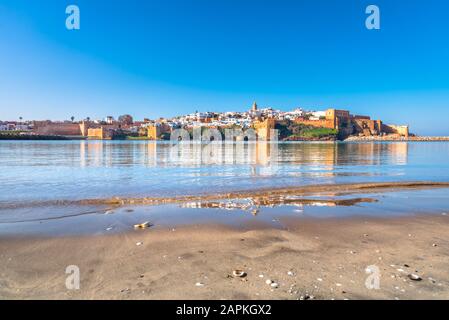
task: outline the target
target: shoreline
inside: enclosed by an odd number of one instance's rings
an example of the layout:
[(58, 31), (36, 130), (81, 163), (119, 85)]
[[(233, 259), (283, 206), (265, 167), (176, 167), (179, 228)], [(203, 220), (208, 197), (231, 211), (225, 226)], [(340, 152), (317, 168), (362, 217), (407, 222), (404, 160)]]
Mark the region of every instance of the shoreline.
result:
[[(240, 191), (217, 194), (203, 194), (192, 196), (180, 196), (156, 198), (151, 197), (135, 198), (117, 197), (100, 199), (40, 201), (4, 203), (0, 205), (0, 239), (6, 239), (15, 235), (23, 237), (32, 236), (54, 236), (58, 237), (96, 235), (107, 235), (115, 233), (123, 233), (134, 229), (136, 225), (147, 223), (145, 228), (153, 230), (182, 227), (189, 225), (201, 225), (220, 224), (226, 226), (253, 226), (260, 224), (272, 228), (283, 229), (284, 225), (279, 220), (289, 218), (305, 218), (328, 219), (364, 216), (368, 217), (400, 217), (408, 215), (410, 206), (416, 206), (416, 211), (412, 214), (434, 214), (447, 209), (447, 201), (443, 200), (449, 189), (449, 182), (408, 181), (402, 182), (328, 184)], [(421, 193), (429, 196), (429, 192), (436, 197), (419, 201)]]
[[(341, 139), (334, 137), (323, 137), (319, 138), (301, 137), (290, 137), (279, 140), (278, 143), (305, 143), (309, 142), (322, 143), (356, 142), (449, 142), (449, 136), (416, 136), (408, 137), (393, 135), (386, 135), (384, 136), (351, 136)], [(155, 139), (144, 137), (136, 137), (130, 136), (125, 138), (107, 139), (97, 139), (80, 136), (47, 135), (16, 135), (0, 134), (0, 141), (147, 141), (151, 142), (164, 141), (169, 142), (171, 140)]]
[[(364, 194), (393, 191), (449, 188), (449, 182), (417, 181), (406, 181), (402, 182), (378, 182), (356, 183), (326, 184), (310, 185), (294, 187), (264, 188), (253, 190), (240, 190), (215, 194), (186, 195), (182, 196), (162, 197), (115, 197), (91, 199), (71, 200), (60, 200), (35, 202), (31, 202), (30, 205), (42, 204), (53, 205), (106, 205), (116, 207), (128, 205), (150, 205), (173, 204), (195, 201), (202, 202), (202, 201), (221, 200), (225, 199), (234, 200), (252, 198), (257, 202), (269, 204), (271, 200), (274, 202), (281, 202), (285, 201), (285, 196), (313, 196), (328, 195), (335, 196), (355, 194)], [(308, 201), (306, 198), (302, 201)], [(308, 200), (314, 201), (312, 198)]]
[[(22, 237), (0, 238), (1, 266), (0, 299), (249, 299), (299, 299), (306, 297), (317, 299), (449, 299), (448, 241), (449, 217), (440, 215), (415, 216), (384, 218), (353, 217), (321, 220), (295, 218), (284, 221), (286, 229), (275, 229), (264, 225), (235, 228), (218, 225), (192, 225), (175, 228), (137, 230), (119, 234), (80, 236), (59, 238), (45, 237)], [(80, 290), (67, 290), (65, 268), (74, 264), (80, 268), (81, 281)], [(379, 290), (368, 290), (365, 285), (367, 266), (377, 265), (381, 274)], [(231, 272), (236, 269), (244, 270), (248, 276), (236, 279)], [(412, 273), (420, 276), (421, 281), (413, 281), (407, 277)], [(273, 288), (265, 283), (268, 278), (279, 285)]]
[(386, 135), (388, 136), (351, 136), (347, 138), (342, 140), (342, 142), (445, 142), (449, 141), (449, 136), (418, 136), (412, 137), (392, 136)]

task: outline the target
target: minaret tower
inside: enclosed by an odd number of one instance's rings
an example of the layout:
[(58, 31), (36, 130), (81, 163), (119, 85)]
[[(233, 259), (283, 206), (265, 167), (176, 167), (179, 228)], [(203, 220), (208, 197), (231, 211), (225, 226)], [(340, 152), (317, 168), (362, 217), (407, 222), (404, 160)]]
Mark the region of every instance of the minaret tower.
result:
[(258, 108), (257, 104), (258, 103), (254, 102), (251, 109), (252, 112), (256, 112)]

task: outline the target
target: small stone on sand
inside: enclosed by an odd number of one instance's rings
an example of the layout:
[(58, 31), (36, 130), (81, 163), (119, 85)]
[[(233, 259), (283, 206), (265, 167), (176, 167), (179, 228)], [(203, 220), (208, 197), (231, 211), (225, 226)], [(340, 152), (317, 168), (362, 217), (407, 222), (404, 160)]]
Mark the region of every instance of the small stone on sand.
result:
[(233, 269), (232, 274), (234, 277), (239, 277), (241, 278), (246, 277), (247, 273), (242, 270), (240, 270), (236, 269), (238, 270), (234, 270)]
[(151, 226), (150, 222), (147, 221), (139, 224), (135, 224), (134, 226), (134, 229), (145, 229)]
[(409, 279), (410, 279), (414, 281), (421, 281), (422, 279), (421, 277), (415, 274), (410, 274), (408, 275)]

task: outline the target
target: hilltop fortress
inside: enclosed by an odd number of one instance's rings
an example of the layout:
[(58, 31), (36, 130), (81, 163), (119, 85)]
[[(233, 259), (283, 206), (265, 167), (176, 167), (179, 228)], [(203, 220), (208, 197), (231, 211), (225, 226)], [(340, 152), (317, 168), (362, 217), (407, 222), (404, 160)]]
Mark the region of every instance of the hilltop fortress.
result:
[(103, 120), (93, 120), (87, 119), (76, 123), (67, 121), (63, 122), (37, 121), (33, 122), (33, 133), (44, 135), (77, 136), (81, 138), (98, 139), (112, 139), (127, 136), (139, 137), (143, 139), (154, 140), (170, 139), (170, 133), (175, 129), (182, 128), (188, 130), (197, 127), (204, 127), (222, 129), (237, 127), (245, 129), (251, 128), (255, 130), (258, 140), (272, 141), (272, 129), (278, 129), (281, 133), (281, 140), (343, 140), (349, 137), (377, 137), (408, 138), (410, 134), (408, 125), (394, 125), (386, 124), (379, 120), (372, 120), (369, 116), (353, 115), (348, 110), (329, 109), (322, 111), (306, 111), (300, 108), (286, 112), (269, 108), (259, 109), (256, 102), (247, 112), (198, 112), (169, 119), (162, 118), (155, 120), (133, 121), (130, 115), (121, 116), (117, 122), (111, 115)]
[[(351, 115), (349, 111), (332, 109), (327, 109), (324, 116), (318, 118), (308, 117), (299, 117), (293, 120), (294, 123), (317, 128), (324, 128), (336, 130), (340, 139), (344, 139), (350, 136), (364, 136), (366, 137), (373, 136), (394, 135), (406, 138), (409, 138), (409, 127), (406, 125), (389, 125), (385, 124), (380, 120), (372, 120), (369, 116)], [(274, 118), (269, 118), (255, 121), (254, 126), (257, 132), (259, 139), (266, 140), (270, 140), (270, 130), (276, 128), (277, 124), (282, 124), (286, 120), (277, 120)]]

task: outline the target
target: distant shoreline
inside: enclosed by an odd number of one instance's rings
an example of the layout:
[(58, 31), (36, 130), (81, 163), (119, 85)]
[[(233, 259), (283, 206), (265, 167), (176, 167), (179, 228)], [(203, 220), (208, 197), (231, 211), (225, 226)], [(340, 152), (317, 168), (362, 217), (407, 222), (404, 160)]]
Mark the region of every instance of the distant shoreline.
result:
[[(14, 204), (12, 208), (40, 206), (105, 206), (117, 208), (131, 205), (134, 206), (150, 206), (172, 204), (182, 204), (194, 202), (198, 204), (204, 203), (206, 207), (209, 202), (220, 200), (232, 200), (253, 199), (254, 203), (260, 206), (291, 203), (295, 202), (305, 204), (305, 203), (316, 202), (328, 203), (338, 205), (351, 205), (361, 202), (371, 202), (371, 199), (365, 197), (361, 198), (338, 200), (326, 199), (311, 199), (312, 196), (317, 196), (331, 192), (335, 196), (343, 195), (359, 194), (382, 193), (395, 191), (449, 188), (449, 182), (423, 181), (399, 181), (397, 182), (369, 182), (307, 185), (294, 187), (264, 188), (252, 190), (238, 190), (219, 193), (207, 193), (188, 195), (190, 194), (167, 197), (154, 197), (150, 196), (142, 197), (122, 197), (118, 195), (113, 197), (80, 199), (76, 200), (63, 199), (44, 201), (23, 202), (19, 204)], [(8, 206), (0, 206), (0, 209), (8, 209)], [(310, 197), (306, 199), (299, 199), (295, 197)], [(285, 199), (293, 196), (293, 199)]]
[(0, 141), (3, 140), (13, 141), (14, 140), (21, 140), (19, 141), (25, 140), (30, 141), (51, 140), (75, 140), (73, 139), (68, 137), (62, 136), (58, 136), (30, 135), (16, 135), (4, 134), (0, 134)]
[(364, 141), (368, 142), (375, 141), (383, 141), (387, 142), (391, 141), (416, 142), (426, 142), (445, 141), (449, 141), (449, 136), (422, 136), (404, 137), (392, 136), (389, 135), (385, 136), (351, 136), (341, 141), (348, 141), (346, 142), (355, 141)]

